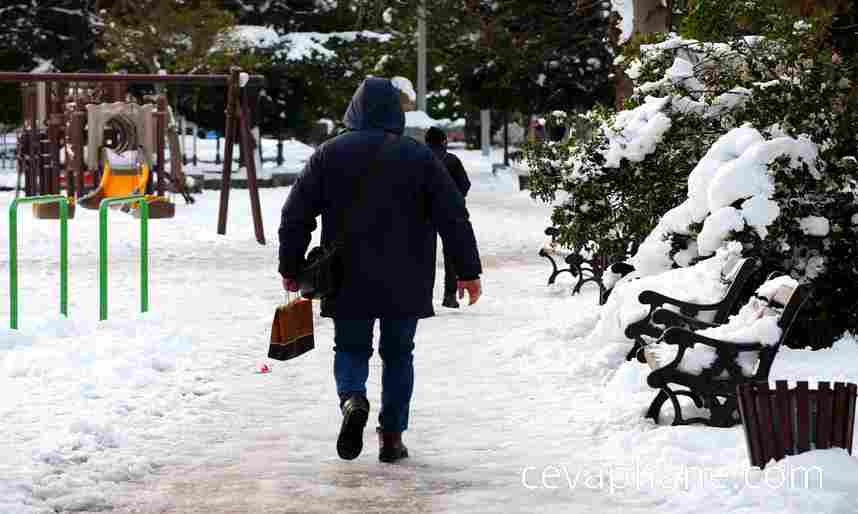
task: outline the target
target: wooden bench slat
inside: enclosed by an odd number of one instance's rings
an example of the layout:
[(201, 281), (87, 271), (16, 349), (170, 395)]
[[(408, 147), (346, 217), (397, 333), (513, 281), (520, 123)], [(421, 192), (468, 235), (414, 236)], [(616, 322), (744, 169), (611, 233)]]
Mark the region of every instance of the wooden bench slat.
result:
[(749, 450), (749, 456), (752, 466), (763, 467), (764, 463), (763, 457), (760, 452), (761, 446), (760, 442), (759, 421), (756, 415), (755, 403), (756, 391), (756, 385), (752, 383), (741, 384), (738, 388), (738, 402), (741, 416), (745, 421), (744, 426), (744, 430), (747, 446)]
[(817, 400), (816, 419), (816, 449), (826, 449), (830, 448), (831, 438), (831, 417), (832, 411), (831, 404), (833, 399), (831, 394), (829, 382), (819, 382), (817, 387), (816, 396)]
[(770, 389), (768, 382), (765, 382), (766, 398), (771, 414), (768, 424), (772, 427), (772, 453), (768, 455), (769, 459), (773, 458), (776, 460), (780, 460), (786, 455), (785, 450), (783, 428), (781, 420), (785, 418), (788, 413), (788, 411), (782, 409), (777, 396), (777, 389)]
[(854, 434), (855, 426), (855, 396), (858, 395), (858, 385), (850, 383), (846, 388), (846, 393), (849, 401), (847, 413), (848, 419), (854, 420), (850, 423), (846, 422), (846, 446), (848, 446), (849, 453), (852, 454), (852, 438)]
[(847, 406), (846, 387), (844, 382), (836, 382), (834, 386), (834, 397), (832, 419), (833, 428), (832, 433), (832, 439), (831, 444), (835, 447), (843, 448), (846, 434), (846, 417)]
[(779, 421), (779, 429), (783, 451), (784, 455), (795, 455), (795, 442), (793, 420), (794, 422), (794, 408), (790, 399), (790, 395), (787, 381), (779, 379), (776, 383), (776, 402), (780, 416)]
[(797, 453), (805, 452), (810, 450), (810, 401), (808, 389), (808, 384), (805, 380), (797, 382), (796, 393), (797, 431)]
[(763, 461), (767, 462), (776, 455), (775, 438), (774, 428), (771, 422), (772, 416), (770, 405), (770, 391), (767, 380), (764, 382), (759, 382), (756, 386), (757, 390), (756, 401), (758, 417), (758, 422), (760, 429), (760, 434), (763, 444)]

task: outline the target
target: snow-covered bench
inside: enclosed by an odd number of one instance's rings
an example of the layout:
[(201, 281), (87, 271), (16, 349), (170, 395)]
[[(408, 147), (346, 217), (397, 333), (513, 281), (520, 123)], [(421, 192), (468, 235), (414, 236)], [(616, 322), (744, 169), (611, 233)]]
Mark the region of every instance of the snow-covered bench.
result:
[[(647, 377), (647, 385), (660, 390), (645, 415), (657, 422), (663, 404), (669, 400), (675, 413), (673, 425), (704, 423), (711, 426), (728, 427), (738, 423), (736, 388), (740, 384), (767, 380), (774, 359), (782, 343), (787, 339), (796, 316), (813, 294), (810, 284), (799, 285), (789, 277), (779, 277), (763, 284), (756, 293), (728, 323), (695, 331), (678, 327), (668, 328), (655, 344), (648, 345), (644, 350), (647, 362), (654, 369)], [(685, 396), (692, 399), (696, 407), (709, 409), (710, 417), (684, 418), (678, 396)]]
[[(556, 242), (556, 238), (559, 234), (559, 229), (552, 227), (545, 228), (545, 235), (548, 236), (539, 250), (538, 255), (549, 260), (552, 267), (552, 271), (548, 279), (548, 285), (552, 285), (560, 274), (569, 272), (572, 276), (576, 276), (577, 268), (573, 269), (572, 264), (574, 252), (563, 247)], [(555, 258), (561, 260), (570, 266), (566, 268), (560, 268), (557, 264)]]
[[(612, 257), (600, 254), (590, 254), (582, 250), (573, 251), (563, 247), (556, 241), (559, 231), (556, 227), (547, 227), (544, 234), (548, 237), (539, 250), (538, 255), (547, 259), (553, 268), (548, 280), (548, 285), (552, 285), (559, 274), (568, 273), (578, 279), (572, 291), (573, 295), (579, 293), (583, 285), (589, 282), (597, 283), (600, 291), (599, 301), (600, 305), (604, 303), (607, 297), (608, 289), (603, 281), (603, 275), (609, 272), (623, 276), (635, 268), (624, 263), (612, 264)], [(567, 264), (567, 268), (560, 268), (555, 259), (560, 259)], [(612, 267), (617, 267), (616, 271)]]
[[(721, 271), (721, 282), (727, 286), (726, 293), (720, 301), (703, 305), (686, 302), (649, 290), (643, 291), (637, 299), (641, 304), (649, 306), (649, 312), (645, 318), (630, 324), (625, 330), (626, 337), (635, 341), (626, 357), (629, 361), (636, 357), (640, 362), (644, 362), (642, 351), (648, 340), (658, 339), (667, 327), (675, 327), (705, 328), (696, 323), (700, 315), (709, 316), (708, 321), (715, 325), (723, 325), (742, 299), (746, 284), (757, 272), (760, 266), (758, 260), (751, 258), (745, 258), (735, 262), (727, 261), (730, 268)], [(669, 306), (670, 310), (663, 307)], [(658, 316), (654, 315), (658, 310)]]

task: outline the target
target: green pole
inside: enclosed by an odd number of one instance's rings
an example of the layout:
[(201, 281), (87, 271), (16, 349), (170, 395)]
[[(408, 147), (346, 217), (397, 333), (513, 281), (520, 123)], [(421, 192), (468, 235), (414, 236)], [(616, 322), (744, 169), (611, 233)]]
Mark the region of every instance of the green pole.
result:
[(17, 269), (17, 211), (18, 199), (15, 199), (10, 206), (9, 211), (9, 243), (10, 265), (10, 328), (14, 330), (18, 330), (18, 292)]
[(107, 284), (107, 209), (108, 205), (104, 199), (100, 205), (99, 214), (99, 262), (98, 266), (99, 274), (99, 320), (103, 321), (107, 319), (107, 303), (108, 299)]
[(108, 198), (101, 201), (99, 209), (99, 317), (101, 321), (107, 320), (108, 298), (107, 280), (108, 276), (107, 261), (108, 252), (107, 247), (108, 209), (111, 204), (125, 204), (137, 202), (141, 221), (141, 313), (149, 310), (148, 293), (148, 220), (149, 209), (144, 195), (133, 195), (122, 197)]
[(145, 199), (139, 203), (141, 226), (141, 261), (140, 265), (141, 285), (141, 312), (148, 312), (149, 308), (148, 287), (148, 229), (149, 207)]
[(64, 199), (59, 202), (61, 224), (60, 222), (60, 310), (63, 315), (68, 317), (68, 275), (67, 271), (68, 267), (68, 226), (67, 222), (68, 214), (68, 201)]
[(22, 204), (36, 204), (59, 203), (60, 223), (60, 311), (64, 316), (68, 316), (68, 199), (62, 195), (47, 195), (41, 196), (18, 198), (13, 200), (9, 208), (9, 235), (10, 291), (10, 327), (14, 330), (18, 329), (18, 306), (17, 241), (17, 207)]

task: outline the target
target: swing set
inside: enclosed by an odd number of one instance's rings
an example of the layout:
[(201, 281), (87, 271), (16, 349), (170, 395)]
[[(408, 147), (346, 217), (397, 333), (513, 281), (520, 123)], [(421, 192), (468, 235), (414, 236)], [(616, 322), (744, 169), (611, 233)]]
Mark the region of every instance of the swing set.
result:
[[(233, 148), (238, 143), (247, 175), (255, 237), (260, 244), (265, 244), (254, 155), (257, 143), (251, 131), (250, 97), (264, 84), (264, 77), (244, 74), (235, 66), (229, 74), (205, 75), (112, 74), (98, 73), (34, 73), (0, 72), (0, 82), (20, 82), (23, 113), (17, 148), (18, 191), (29, 197), (64, 194), (68, 200), (68, 216), (73, 219), (76, 205), (97, 210), (102, 200), (141, 194), (149, 205), (149, 218), (172, 218), (175, 214), (175, 206), (166, 193), (182, 195), (187, 203), (194, 203), (186, 189), (179, 138), (174, 116), (165, 94), (133, 98), (129, 93), (130, 84), (173, 84), (197, 86), (227, 86), (225, 157), (223, 161), (217, 233), (223, 235), (226, 230), (231, 183)], [(32, 205), (35, 217), (42, 219), (59, 219), (59, 203), (36, 203)], [(125, 207), (139, 217), (139, 205), (135, 203)]]
[[(17, 146), (18, 189), (9, 210), (10, 248), (10, 327), (18, 329), (17, 230), (17, 209), (20, 204), (32, 204), (34, 218), (60, 220), (60, 312), (67, 316), (68, 292), (68, 237), (67, 220), (74, 217), (75, 206), (99, 210), (99, 320), (107, 319), (107, 212), (110, 207), (118, 205), (141, 219), (141, 266), (140, 302), (143, 313), (149, 309), (148, 266), (148, 218), (173, 218), (175, 206), (165, 193), (179, 193), (191, 204), (194, 200), (186, 190), (178, 135), (166, 95), (133, 99), (127, 90), (130, 84), (176, 83), (208, 86), (227, 85), (225, 157), (223, 163), (217, 233), (223, 235), (226, 231), (234, 146), (238, 143), (247, 175), (255, 237), (260, 244), (265, 244), (254, 155), (257, 143), (252, 135), (249, 90), (264, 85), (264, 77), (247, 75), (234, 67), (228, 75), (172, 75), (73, 73), (26, 73), (0, 72), (0, 82), (20, 82), (24, 114)], [(169, 145), (169, 172), (165, 154)], [(22, 177), (24, 197), (19, 199)]]

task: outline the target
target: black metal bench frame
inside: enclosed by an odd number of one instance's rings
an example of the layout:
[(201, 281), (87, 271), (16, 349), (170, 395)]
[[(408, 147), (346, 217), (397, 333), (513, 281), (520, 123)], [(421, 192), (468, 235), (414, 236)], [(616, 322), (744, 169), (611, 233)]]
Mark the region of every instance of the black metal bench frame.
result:
[[(634, 344), (626, 356), (626, 361), (636, 358), (641, 362), (645, 362), (641, 351), (647, 343), (643, 336), (648, 336), (654, 339), (659, 338), (667, 327), (687, 327), (698, 329), (725, 323), (729, 316), (740, 303), (747, 283), (757, 272), (760, 267), (759, 262), (753, 258), (747, 258), (738, 264), (739, 268), (730, 280), (722, 274), (721, 281), (730, 286), (721, 301), (711, 304), (695, 304), (675, 299), (654, 291), (648, 290), (641, 292), (637, 300), (642, 304), (651, 306), (645, 318), (630, 324), (625, 330), (626, 337), (633, 340)], [(695, 317), (702, 312), (714, 312), (711, 323), (705, 323)], [(656, 318), (653, 314), (665, 305), (671, 305), (679, 309), (679, 314), (662, 308), (663, 312)]]
[[(603, 274), (614, 265), (610, 264), (612, 260), (605, 256), (598, 254), (589, 259), (585, 259), (580, 253), (580, 248), (568, 254), (564, 259), (567, 268), (560, 268), (551, 253), (542, 247), (538, 255), (548, 260), (553, 268), (548, 280), (548, 285), (554, 284), (557, 277), (563, 273), (568, 273), (572, 276), (577, 278), (577, 282), (572, 291), (573, 295), (578, 294), (586, 283), (593, 282), (599, 286), (599, 305), (604, 304), (609, 292), (603, 284)], [(559, 234), (559, 230), (555, 227), (549, 227), (545, 229), (545, 234), (554, 240)], [(635, 268), (621, 264), (624, 275)]]
[[(658, 342), (679, 346), (677, 355), (671, 362), (651, 372), (647, 378), (648, 385), (659, 390), (645, 416), (658, 422), (662, 405), (669, 400), (673, 407), (675, 415), (673, 425), (700, 423), (717, 427), (729, 427), (740, 423), (736, 388), (743, 383), (767, 381), (772, 364), (781, 345), (789, 336), (790, 330), (799, 312), (812, 296), (812, 286), (804, 283), (794, 291), (779, 317), (778, 324), (782, 331), (780, 339), (773, 345), (764, 345), (760, 343), (733, 343), (709, 338), (687, 329), (678, 327), (668, 328), (662, 335)], [(716, 349), (716, 358), (712, 365), (697, 375), (681, 371), (678, 367), (688, 349), (692, 348), (697, 343)], [(698, 408), (710, 409), (710, 418), (697, 417), (685, 419), (678, 400), (679, 395), (689, 397)], [(744, 352), (758, 352), (758, 364), (755, 374), (746, 378), (737, 361), (737, 357)], [(671, 388), (671, 384), (683, 386), (684, 390)]]

